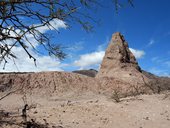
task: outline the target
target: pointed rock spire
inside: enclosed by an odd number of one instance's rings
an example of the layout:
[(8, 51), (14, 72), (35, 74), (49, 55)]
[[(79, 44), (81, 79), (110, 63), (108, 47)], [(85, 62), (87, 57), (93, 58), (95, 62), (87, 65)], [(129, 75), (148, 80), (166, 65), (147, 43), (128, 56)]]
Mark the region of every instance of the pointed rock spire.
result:
[(141, 69), (138, 64), (135, 57), (131, 51), (129, 49), (128, 44), (125, 40), (122, 34), (118, 32), (114, 33), (116, 34), (113, 34), (109, 45), (107, 49), (106, 50), (105, 55), (102, 62), (100, 69), (96, 77), (112, 77), (124, 79), (129, 78), (133, 78), (142, 74), (141, 71)]

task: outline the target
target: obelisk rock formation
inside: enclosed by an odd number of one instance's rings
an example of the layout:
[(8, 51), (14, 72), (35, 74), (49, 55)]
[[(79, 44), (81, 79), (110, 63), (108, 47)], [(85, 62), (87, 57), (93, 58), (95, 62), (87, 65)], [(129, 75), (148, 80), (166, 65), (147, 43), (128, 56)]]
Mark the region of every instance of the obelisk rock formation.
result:
[(101, 66), (96, 78), (107, 77), (114, 78), (125, 81), (131, 83), (135, 82), (143, 83), (143, 78), (145, 78), (145, 76), (141, 73), (141, 69), (138, 64), (135, 57), (131, 51), (129, 49), (128, 44), (125, 40), (123, 36), (118, 32), (114, 34), (113, 33), (112, 38), (108, 47), (106, 50), (105, 55), (101, 64)]

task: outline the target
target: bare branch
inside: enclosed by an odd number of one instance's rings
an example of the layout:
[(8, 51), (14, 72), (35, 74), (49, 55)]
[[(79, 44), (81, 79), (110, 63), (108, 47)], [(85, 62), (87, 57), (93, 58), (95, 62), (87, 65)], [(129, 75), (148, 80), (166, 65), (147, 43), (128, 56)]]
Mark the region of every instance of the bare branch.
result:
[[(39, 28), (43, 27), (47, 27), (52, 30), (55, 30), (58, 34), (59, 32), (51, 22), (55, 20), (60, 20), (70, 25), (72, 22), (77, 23), (84, 29), (88, 32), (93, 31), (94, 26), (90, 23), (97, 23), (97, 21), (88, 14), (81, 10), (81, 6), (82, 6), (88, 9), (92, 9), (94, 7), (101, 6), (100, 1), (94, 0), (79, 0), (81, 1), (67, 0), (60, 1), (58, 0), (2, 0), (0, 3), (0, 59), (0, 63), (4, 63), (5, 66), (9, 59), (13, 58), (14, 59), (18, 57), (14, 54), (16, 53), (12, 53), (12, 49), (16, 46), (16, 44), (23, 48), (27, 54), (29, 58), (34, 60), (36, 66), (36, 58), (32, 55), (30, 53), (27, 46), (32, 46), (33, 50), (38, 52), (34, 44), (35, 42), (42, 46), (49, 52), (49, 55), (52, 55), (60, 59), (64, 59), (66, 56), (61, 46), (57, 44), (51, 44), (51, 41), (46, 32), (41, 32)], [(115, 5), (117, 11), (120, 5), (119, 0), (112, 0)], [(31, 35), (35, 40), (34, 42), (30, 42), (27, 35)], [(128, 3), (133, 7), (133, 0), (128, 0)], [(10, 44), (7, 43), (9, 40), (14, 43)]]

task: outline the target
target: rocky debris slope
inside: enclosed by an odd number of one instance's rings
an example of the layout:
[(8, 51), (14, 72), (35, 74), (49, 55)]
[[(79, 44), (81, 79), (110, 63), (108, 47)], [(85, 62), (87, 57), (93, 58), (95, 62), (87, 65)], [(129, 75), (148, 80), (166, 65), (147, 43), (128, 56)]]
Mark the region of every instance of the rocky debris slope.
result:
[(150, 86), (150, 87), (153, 91), (154, 92), (168, 90), (170, 90), (170, 78), (168, 77), (163, 77), (155, 76), (155, 75), (148, 72), (142, 70), (142, 72), (148, 79), (149, 77), (150, 82), (148, 83)]
[(26, 74), (14, 73), (0, 74), (0, 92), (8, 91), (12, 91), (9, 89), (18, 90), (16, 89), (21, 90), (30, 93), (42, 95), (47, 96), (49, 96), (53, 94), (59, 94), (66, 93), (71, 91), (76, 93), (80, 93), (83, 91), (95, 91), (97, 88), (97, 82), (93, 78), (82, 75), (77, 74), (73, 73), (61, 72), (40, 72), (38, 73), (24, 73)]
[[(143, 70), (142, 69), (142, 74), (143, 74), (151, 81), (147, 84), (150, 84), (150, 87), (154, 89), (152, 90), (157, 90), (159, 85), (159, 88), (160, 86), (161, 91), (168, 90), (170, 90), (170, 78), (168, 77), (160, 77), (153, 74), (145, 71)], [(91, 77), (95, 77), (97, 75), (98, 71), (93, 69), (88, 69), (90, 70), (81, 70), (73, 71), (73, 73), (76, 73), (84, 75)], [(105, 91), (106, 89), (108, 84), (104, 84), (105, 82), (110, 81), (111, 84), (112, 79), (114, 83), (117, 80), (114, 80), (114, 78), (110, 78), (106, 77), (104, 78), (103, 78), (100, 80), (99, 80), (102, 86), (99, 87), (103, 88), (102, 90), (104, 90), (105, 87)], [(116, 83), (118, 84), (116, 85), (120, 84), (125, 84), (125, 82), (123, 83), (123, 82), (121, 83), (120, 81)], [(127, 87), (125, 86), (129, 83), (126, 83), (127, 84), (123, 86)], [(109, 89), (111, 89), (110, 87)]]
[(75, 73), (61, 72), (40, 72), (38, 73), (6, 73), (0, 74), (0, 97), (1, 97), (9, 92), (11, 92), (15, 91), (15, 93), (23, 94), (36, 95), (47, 97), (54, 95), (60, 96), (61, 95), (80, 95), (84, 93), (92, 92), (97, 94), (100, 93), (108, 95), (111, 95), (114, 89), (119, 86), (123, 86), (126, 88), (128, 84), (126, 82), (110, 78), (106, 78), (98, 79)]

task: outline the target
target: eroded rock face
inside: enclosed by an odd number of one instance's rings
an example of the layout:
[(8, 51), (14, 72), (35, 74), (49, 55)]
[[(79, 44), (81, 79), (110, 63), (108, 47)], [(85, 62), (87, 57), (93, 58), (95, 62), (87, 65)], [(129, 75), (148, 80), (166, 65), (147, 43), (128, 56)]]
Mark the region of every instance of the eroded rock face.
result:
[[(9, 91), (18, 90), (17, 93), (21, 93), (25, 92), (37, 95), (44, 96), (48, 96), (53, 95), (51, 94), (58, 95), (64, 93), (74, 92), (78, 94), (84, 91), (88, 91), (91, 90), (95, 92), (98, 85), (94, 78), (93, 78), (78, 74), (65, 72), (60, 72), (54, 71), (56, 72), (47, 72), (27, 73), (0, 73), (0, 94), (5, 93)], [(0, 96), (1, 98), (1, 94)]]
[(137, 80), (141, 83), (143, 80), (142, 76), (143, 77), (145, 78), (145, 76), (141, 73), (141, 69), (138, 64), (135, 57), (131, 51), (129, 49), (128, 44), (125, 40), (123, 36), (118, 32), (114, 34), (113, 34), (112, 38), (108, 47), (106, 51), (99, 71), (96, 77), (98, 78), (103, 77), (111, 77), (123, 80), (130, 82), (133, 82)]

